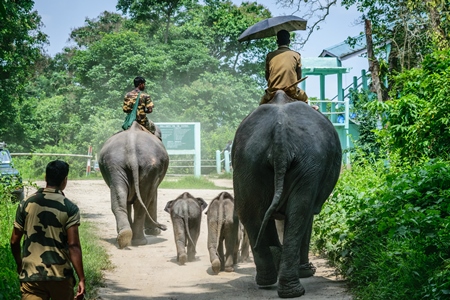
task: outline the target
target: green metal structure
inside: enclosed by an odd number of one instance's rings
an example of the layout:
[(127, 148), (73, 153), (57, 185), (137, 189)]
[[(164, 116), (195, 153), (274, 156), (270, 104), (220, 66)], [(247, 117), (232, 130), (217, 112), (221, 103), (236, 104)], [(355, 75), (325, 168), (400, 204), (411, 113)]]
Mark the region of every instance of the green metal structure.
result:
[[(316, 100), (312, 99), (309, 100), (310, 104), (318, 105), (321, 112), (329, 118), (338, 132), (342, 149), (344, 150), (344, 163), (350, 164), (349, 152), (345, 151), (353, 147), (352, 141), (358, 139), (359, 135), (358, 125), (350, 120), (350, 100), (345, 93), (343, 86), (343, 74), (349, 73), (349, 69), (341, 66), (339, 59), (335, 57), (316, 57), (310, 58), (302, 58), (302, 76), (320, 76), (320, 90), (319, 99)], [(337, 76), (337, 96), (328, 101), (325, 96), (325, 77), (330, 75)], [(306, 81), (301, 82), (301, 88), (307, 92)]]

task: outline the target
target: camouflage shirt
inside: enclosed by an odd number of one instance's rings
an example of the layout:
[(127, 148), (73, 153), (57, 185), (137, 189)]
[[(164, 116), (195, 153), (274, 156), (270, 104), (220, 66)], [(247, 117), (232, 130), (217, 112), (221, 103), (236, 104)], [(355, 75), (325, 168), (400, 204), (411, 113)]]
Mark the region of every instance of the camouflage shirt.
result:
[[(146, 112), (151, 112), (152, 108), (153, 110), (154, 105), (149, 95), (145, 93), (141, 92), (140, 97), (140, 101), (138, 105), (137, 114), (137, 118), (135, 119), (139, 122), (137, 123), (143, 124), (143, 122), (146, 118)], [(138, 94), (140, 90), (137, 88), (132, 91), (127, 93), (124, 99), (123, 104), (123, 111), (126, 113), (130, 113), (132, 110), (136, 100)]]
[(20, 281), (55, 281), (62, 280), (73, 277), (73, 270), (70, 262), (68, 245), (67, 230), (69, 227), (80, 224), (80, 213), (78, 208), (75, 204), (65, 197), (62, 191), (46, 188), (41, 188), (33, 195), (21, 202), (17, 209), (14, 227), (24, 232), (24, 239), (22, 247), (22, 270), (20, 274)]

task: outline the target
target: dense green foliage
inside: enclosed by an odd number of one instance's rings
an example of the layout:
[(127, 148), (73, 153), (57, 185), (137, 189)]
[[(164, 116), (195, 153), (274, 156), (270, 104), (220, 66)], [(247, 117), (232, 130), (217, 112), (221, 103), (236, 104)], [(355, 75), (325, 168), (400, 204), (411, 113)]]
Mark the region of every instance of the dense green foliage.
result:
[(353, 285), (356, 295), (362, 299), (446, 299), (450, 293), (450, 233), (448, 229), (450, 225), (450, 164), (431, 160), (429, 163), (409, 169), (386, 168), (383, 164), (358, 166), (343, 173), (333, 195), (325, 205), (323, 213), (316, 218), (315, 237), (315, 246), (325, 252)]
[(10, 241), (17, 204), (15, 202), (11, 193), (12, 186), (5, 186), (0, 183), (0, 299), (20, 299), (20, 291), (18, 278), (16, 269), (16, 265), (10, 249)]
[[(376, 101), (363, 103), (363, 109), (367, 109), (366, 117), (381, 115), (382, 128), (371, 130), (375, 139), (359, 140), (358, 155), (350, 170), (344, 170), (333, 194), (325, 205), (321, 214), (316, 218), (314, 240), (314, 247), (327, 255), (351, 284), (356, 295), (360, 299), (448, 299), (450, 292), (450, 219), (450, 183), (449, 140), (450, 128), (448, 120), (449, 100), (449, 51), (436, 51), (425, 57), (421, 68), (408, 70), (395, 77), (395, 85), (392, 90), (393, 100), (383, 103)], [(363, 145), (376, 145), (379, 151), (370, 151)]]
[(424, 158), (433, 158), (450, 159), (450, 117), (449, 113), (450, 109), (450, 49), (443, 51), (438, 51), (426, 56), (420, 69), (413, 69), (402, 73), (395, 77), (395, 85), (392, 91), (400, 97), (386, 103), (385, 119), (386, 131), (381, 134), (386, 139), (389, 151), (398, 153), (403, 160), (411, 163)]
[(0, 22), (1, 26), (0, 35), (0, 93), (2, 96), (0, 99), (0, 117), (1, 121), (0, 132), (0, 137), (8, 142), (23, 136), (23, 127), (16, 117), (17, 112), (20, 106), (26, 99), (24, 92), (24, 86), (29, 79), (34, 67), (38, 64), (41, 56), (41, 49), (47, 38), (43, 33), (39, 31), (41, 25), (41, 17), (35, 12), (31, 12), (35, 1), (29, 0), (21, 1), (3, 1), (0, 5)]

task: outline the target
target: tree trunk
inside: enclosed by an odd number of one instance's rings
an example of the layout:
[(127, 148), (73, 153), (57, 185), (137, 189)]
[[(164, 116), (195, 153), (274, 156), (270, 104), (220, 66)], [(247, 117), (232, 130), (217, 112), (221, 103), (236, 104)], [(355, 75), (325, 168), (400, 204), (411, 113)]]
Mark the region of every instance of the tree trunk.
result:
[(365, 19), (365, 31), (366, 37), (367, 51), (369, 66), (369, 70), (371, 74), (372, 82), (371, 90), (377, 94), (378, 101), (382, 102), (384, 100), (383, 93), (382, 84), (380, 80), (380, 70), (379, 63), (374, 54), (371, 23), (370, 20)]
[(449, 45), (449, 44), (444, 31), (441, 25), (441, 15), (439, 12), (439, 6), (441, 10), (443, 8), (439, 0), (438, 2), (428, 0), (426, 2), (431, 23), (433, 39), (436, 47), (440, 50), (446, 49)]

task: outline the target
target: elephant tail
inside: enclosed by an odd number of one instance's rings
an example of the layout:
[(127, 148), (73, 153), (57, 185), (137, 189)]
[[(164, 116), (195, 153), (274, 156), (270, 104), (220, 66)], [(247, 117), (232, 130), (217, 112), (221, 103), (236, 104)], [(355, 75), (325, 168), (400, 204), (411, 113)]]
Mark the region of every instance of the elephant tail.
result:
[[(224, 212), (223, 201), (220, 201), (219, 199), (217, 200), (216, 200), (218, 204), (217, 219), (217, 236), (215, 248), (216, 253), (220, 260), (222, 260), (222, 257), (217, 253), (220, 241), (222, 229), (224, 221)], [(223, 199), (223, 195), (222, 194), (220, 199), (224, 200)]]
[(189, 215), (188, 217), (189, 212), (188, 209), (183, 209), (184, 213), (183, 220), (185, 232), (186, 232), (190, 243), (194, 246), (194, 253), (196, 253), (196, 246), (190, 234), (189, 225)]
[(213, 241), (209, 241), (209, 243), (208, 247), (211, 248), (214, 246), (214, 252), (215, 250), (217, 256), (221, 259), (217, 252), (218, 247), (219, 245), (221, 233), (224, 221), (224, 216), (223, 218), (224, 213), (223, 202), (219, 200), (224, 198), (223, 197), (222, 195), (221, 198), (214, 199), (210, 204), (208, 214), (212, 213), (211, 209), (213, 206), (213, 202), (215, 206), (216, 204), (217, 206), (217, 210), (215, 210), (215, 211), (217, 215), (215, 217), (211, 216), (217, 222), (216, 231), (217, 234), (216, 239), (214, 244), (213, 245)]
[(132, 175), (133, 173), (133, 179), (135, 187), (136, 195), (139, 202), (141, 204), (150, 220), (152, 224), (163, 231), (167, 230), (167, 226), (164, 225), (157, 222), (153, 219), (143, 201), (140, 193), (139, 184), (139, 179), (138, 172), (137, 168), (133, 168)]
[(269, 207), (264, 216), (256, 241), (254, 249), (257, 249), (259, 245), (261, 238), (265, 231), (269, 220), (274, 217), (274, 215), (279, 208), (284, 204), (282, 198), (285, 177), (288, 167), (290, 163), (289, 158), (290, 156), (282, 140), (286, 140), (285, 130), (283, 130), (283, 122), (280, 122), (275, 128), (273, 147), (273, 152), (278, 154), (276, 155), (272, 155), (273, 159), (274, 181), (274, 195), (271, 203)]

